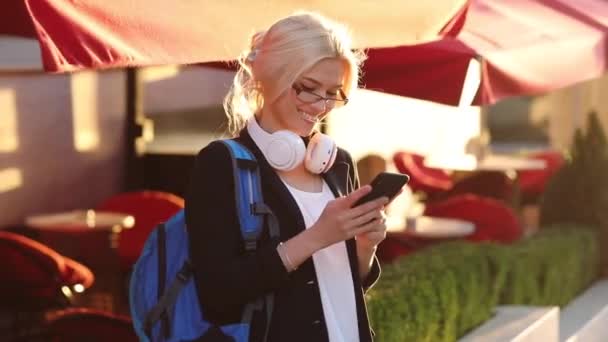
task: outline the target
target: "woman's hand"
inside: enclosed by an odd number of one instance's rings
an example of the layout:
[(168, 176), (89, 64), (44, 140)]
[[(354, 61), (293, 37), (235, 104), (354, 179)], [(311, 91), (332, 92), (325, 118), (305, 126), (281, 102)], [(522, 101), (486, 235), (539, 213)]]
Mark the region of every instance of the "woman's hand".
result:
[[(356, 240), (358, 248), (369, 249), (375, 249), (386, 237), (386, 232), (387, 228), (386, 223), (386, 215), (383, 209), (380, 214), (382, 215), (381, 219), (376, 221), (376, 224), (372, 230), (366, 233), (360, 234), (356, 236)], [(390, 205), (396, 197), (403, 193), (403, 187), (385, 206), (385, 207)]]
[(362, 197), (371, 191), (371, 186), (364, 186), (344, 197), (333, 200), (328, 203), (317, 221), (310, 229), (314, 230), (320, 240), (322, 249), (335, 243), (368, 233), (372, 234), (369, 241), (372, 242), (376, 241), (382, 233), (380, 224), (383, 220), (382, 209), (388, 202), (388, 198), (384, 197), (365, 203), (353, 208), (353, 205)]
[(383, 211), (381, 211), (382, 218), (375, 219), (370, 230), (366, 232), (356, 235), (356, 241), (358, 248), (367, 249), (375, 249), (386, 237), (386, 231), (387, 229), (385, 215)]

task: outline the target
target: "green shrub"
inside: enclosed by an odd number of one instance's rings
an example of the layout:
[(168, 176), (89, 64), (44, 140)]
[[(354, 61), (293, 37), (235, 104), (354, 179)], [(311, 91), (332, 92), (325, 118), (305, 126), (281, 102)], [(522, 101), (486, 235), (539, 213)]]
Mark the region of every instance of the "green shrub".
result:
[(507, 274), (506, 286), (502, 292), (501, 302), (505, 304), (544, 305), (557, 305), (562, 306), (566, 304), (581, 291), (587, 287), (599, 275), (599, 246), (596, 239), (597, 235), (591, 229), (570, 225), (556, 225), (552, 227), (546, 227), (541, 234), (531, 239), (522, 241), (512, 246), (506, 248), (510, 249), (509, 258), (511, 259)]
[(368, 311), (378, 340), (383, 342), (422, 341), (454, 341), (491, 317), (496, 304), (564, 305), (597, 278), (598, 272), (599, 249), (594, 230), (579, 227), (563, 226), (544, 230), (536, 236), (512, 245), (476, 244), (461, 242), (444, 243), (403, 258), (393, 264), (384, 266), (381, 280), (368, 294)]
[(546, 226), (566, 222), (589, 226), (599, 229), (602, 241), (604, 266), (608, 267), (608, 143), (597, 114), (593, 112), (588, 116), (587, 127), (584, 134), (580, 129), (576, 131), (570, 151), (571, 157), (567, 162), (552, 178), (548, 184), (541, 200), (540, 215), (541, 225)]
[(491, 277), (488, 258), (479, 258), (479, 245), (460, 243), (450, 243), (426, 250), (422, 253), (414, 254), (393, 265), (386, 267), (383, 271), (382, 279), (370, 293), (370, 315), (374, 323), (374, 328), (380, 341), (454, 341), (462, 327), (473, 327), (485, 319), (492, 309), (491, 304), (482, 297), (486, 294), (478, 285)]

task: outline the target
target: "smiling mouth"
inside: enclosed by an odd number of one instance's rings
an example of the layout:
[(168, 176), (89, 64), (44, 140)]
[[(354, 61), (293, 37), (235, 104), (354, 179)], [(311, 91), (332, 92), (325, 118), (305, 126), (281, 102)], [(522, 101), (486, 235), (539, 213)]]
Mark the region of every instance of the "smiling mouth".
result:
[(316, 123), (320, 122), (319, 116), (313, 116), (308, 114), (301, 111), (298, 111), (298, 112), (303, 119), (311, 123)]

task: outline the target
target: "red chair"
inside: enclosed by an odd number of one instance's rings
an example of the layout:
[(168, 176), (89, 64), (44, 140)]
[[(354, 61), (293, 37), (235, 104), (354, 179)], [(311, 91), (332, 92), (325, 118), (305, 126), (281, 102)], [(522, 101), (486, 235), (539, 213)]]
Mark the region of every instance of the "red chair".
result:
[(430, 168), (424, 165), (424, 156), (413, 153), (401, 151), (396, 153), (393, 158), (394, 163), (399, 172), (407, 174), (410, 176), (410, 180), (408, 184), (413, 192), (421, 191), (429, 195), (450, 190), (454, 185), (452, 180), (449, 174), (443, 170)]
[(62, 289), (65, 285), (71, 290), (78, 284), (82, 285), (83, 290), (88, 288), (94, 283), (94, 275), (87, 267), (73, 260), (59, 254), (47, 246), (21, 235), (0, 230), (0, 280), (0, 305), (4, 305), (21, 310), (38, 309), (55, 306), (64, 306), (68, 303)]
[(445, 170), (431, 168), (424, 166), (424, 156), (413, 153), (401, 151), (395, 154), (393, 160), (398, 171), (410, 175), (410, 180), (408, 184), (414, 192), (420, 191), (427, 195), (426, 201), (432, 201), (443, 200), (449, 197), (469, 193), (501, 200), (511, 204), (514, 193), (514, 180), (510, 178), (503, 172), (476, 172), (456, 182), (453, 181), (451, 177)]
[(544, 191), (551, 177), (562, 167), (565, 162), (564, 156), (560, 153), (555, 151), (544, 151), (539, 153), (531, 154), (530, 158), (546, 161), (546, 168), (541, 170), (525, 170), (517, 172), (522, 200), (525, 203), (532, 203), (536, 202)]
[(448, 192), (439, 195), (434, 198), (434, 200), (443, 199), (457, 195), (474, 194), (478, 196), (491, 198), (499, 200), (509, 204), (512, 204), (515, 193), (515, 180), (509, 177), (506, 172), (490, 171), (484, 171), (482, 172), (477, 172), (456, 182), (452, 188)]
[(48, 314), (47, 316), (43, 334), (46, 341), (61, 342), (100, 341), (118, 341), (123, 342), (138, 341), (137, 337), (133, 329), (131, 318), (124, 316), (116, 315), (102, 311), (83, 308), (72, 308), (64, 310), (56, 311)]
[(512, 209), (500, 201), (490, 198), (484, 198), (471, 194), (452, 196), (445, 200), (436, 202), (428, 203), (425, 209), (425, 215), (443, 218), (451, 218), (464, 220), (474, 223), (475, 227), (475, 232), (466, 239), (470, 241), (491, 241), (507, 243), (515, 241), (522, 237), (523, 231), (515, 213)]
[(128, 271), (137, 259), (149, 234), (157, 224), (165, 221), (184, 207), (184, 199), (169, 193), (154, 191), (140, 191), (134, 192), (122, 193), (111, 197), (98, 206), (97, 210), (123, 213), (131, 215), (135, 218), (135, 225), (130, 229), (126, 229), (121, 232), (118, 238), (118, 254), (120, 259), (121, 267), (124, 271)]

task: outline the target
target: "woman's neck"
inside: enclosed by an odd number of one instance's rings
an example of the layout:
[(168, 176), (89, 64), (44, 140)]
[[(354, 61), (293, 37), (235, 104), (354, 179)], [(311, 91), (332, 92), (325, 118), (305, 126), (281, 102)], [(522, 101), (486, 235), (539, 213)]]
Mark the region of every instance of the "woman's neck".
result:
[(277, 121), (273, 119), (273, 115), (266, 108), (262, 108), (259, 113), (256, 113), (255, 116), (259, 126), (268, 133), (273, 133), (281, 129), (280, 125)]
[(303, 163), (294, 169), (289, 171), (277, 171), (278, 175), (287, 183), (291, 186), (299, 190), (310, 192), (321, 192), (323, 184), (321, 176), (310, 172), (306, 169)]

